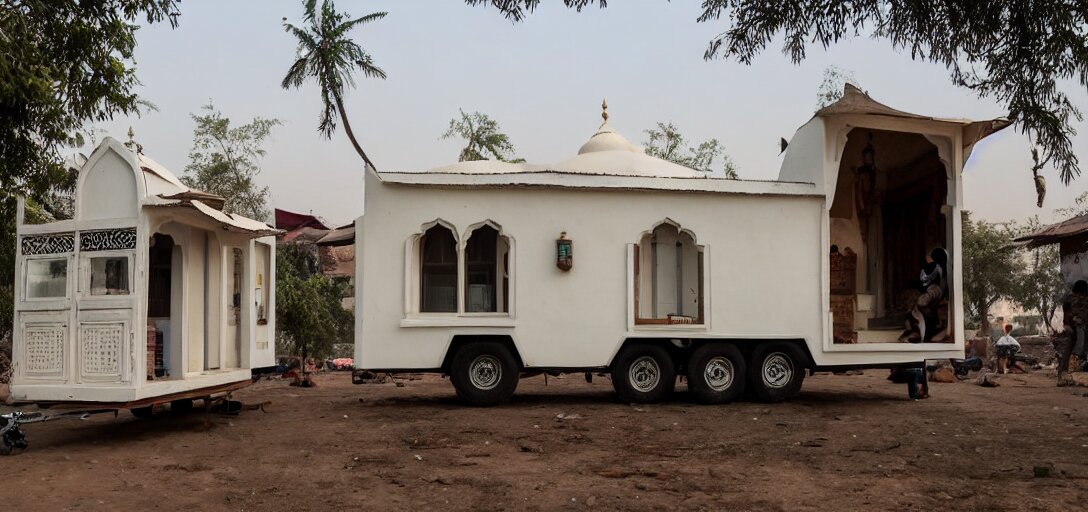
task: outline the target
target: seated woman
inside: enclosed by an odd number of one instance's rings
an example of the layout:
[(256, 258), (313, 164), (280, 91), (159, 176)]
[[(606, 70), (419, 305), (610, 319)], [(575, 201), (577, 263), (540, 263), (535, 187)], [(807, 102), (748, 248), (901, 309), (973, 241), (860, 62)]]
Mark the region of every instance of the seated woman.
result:
[(932, 250), (921, 267), (919, 289), (921, 293), (906, 320), (906, 329), (900, 337), (901, 342), (919, 343), (929, 341), (942, 341), (944, 336), (939, 319), (939, 309), (942, 299), (946, 296), (947, 282), (947, 252), (939, 247)]

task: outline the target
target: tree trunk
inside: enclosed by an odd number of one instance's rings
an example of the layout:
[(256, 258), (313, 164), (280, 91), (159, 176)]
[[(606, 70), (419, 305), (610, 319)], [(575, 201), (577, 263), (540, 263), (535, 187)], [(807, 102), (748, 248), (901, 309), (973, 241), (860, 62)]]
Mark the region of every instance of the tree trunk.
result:
[(985, 336), (989, 337), (992, 331), (988, 316), (989, 308), (984, 301), (979, 301), (977, 304), (977, 309), (979, 313), (980, 320), (979, 321), (979, 327), (978, 336)]
[(335, 94), (334, 96), (339, 114), (345, 131), (355, 149), (366, 165), (373, 169), (376, 169), (356, 139), (354, 135), (344, 108), (342, 100), (339, 94)]

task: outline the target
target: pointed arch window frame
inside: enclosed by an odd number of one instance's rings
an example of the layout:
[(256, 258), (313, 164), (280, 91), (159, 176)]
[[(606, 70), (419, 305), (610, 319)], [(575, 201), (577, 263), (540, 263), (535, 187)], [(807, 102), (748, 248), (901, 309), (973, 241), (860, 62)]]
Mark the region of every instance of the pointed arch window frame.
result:
[[(660, 330), (665, 331), (687, 330), (694, 331), (709, 331), (711, 327), (712, 308), (711, 265), (711, 248), (709, 244), (700, 244), (694, 231), (683, 227), (679, 222), (667, 217), (655, 223), (648, 229), (640, 232), (634, 242), (627, 245), (627, 315), (629, 331), (641, 330), (650, 331)], [(640, 314), (641, 272), (641, 263), (640, 246), (643, 239), (648, 236), (653, 236), (653, 232), (661, 226), (667, 224), (673, 226), (678, 233), (689, 235), (695, 245), (696, 250), (701, 256), (701, 278), (699, 282), (702, 288), (701, 292), (700, 314), (693, 324), (663, 322), (659, 319), (642, 318)]]
[[(490, 219), (471, 224), (463, 230), (458, 230), (454, 223), (438, 218), (420, 225), (419, 231), (409, 236), (405, 243), (404, 317), (401, 323), (402, 327), (471, 326), (512, 327), (516, 309), (516, 240), (503, 229), (502, 225)], [(509, 279), (507, 289), (507, 307), (505, 312), (468, 312), (466, 302), (467, 279), (466, 264), (467, 244), (473, 233), (484, 226), (488, 226), (495, 230), (499, 239), (504, 239), (508, 245), (508, 266), (504, 269)], [(434, 226), (443, 226), (453, 234), (457, 259), (457, 310), (453, 312), (422, 312), (422, 238)]]

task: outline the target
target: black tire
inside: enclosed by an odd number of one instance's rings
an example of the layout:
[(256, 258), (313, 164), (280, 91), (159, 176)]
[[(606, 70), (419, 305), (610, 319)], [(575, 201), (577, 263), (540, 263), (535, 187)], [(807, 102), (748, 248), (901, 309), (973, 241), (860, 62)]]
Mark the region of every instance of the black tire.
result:
[(698, 347), (693, 353), (689, 362), (687, 373), (689, 390), (697, 401), (704, 404), (718, 404), (732, 402), (743, 396), (747, 377), (747, 365), (741, 352), (735, 345), (724, 343), (708, 343)]
[(180, 399), (178, 400), (174, 400), (170, 402), (170, 408), (171, 412), (176, 413), (182, 414), (190, 412), (194, 407), (194, 399)]
[(507, 347), (498, 342), (474, 342), (462, 346), (453, 357), (450, 368), (450, 378), (458, 397), (472, 405), (481, 406), (495, 405), (509, 400), (515, 391), (519, 380), (519, 365)]
[(778, 342), (757, 345), (753, 351), (749, 367), (749, 389), (756, 400), (763, 402), (779, 402), (792, 397), (800, 391), (804, 377), (805, 356), (796, 345)]
[(661, 345), (645, 344), (636, 344), (625, 347), (617, 356), (612, 368), (612, 382), (619, 399), (625, 403), (651, 403), (660, 401), (673, 392), (676, 380), (675, 366), (668, 352)]
[(138, 418), (149, 418), (153, 416), (154, 412), (154, 408), (153, 404), (148, 406), (140, 407), (130, 409), (131, 414)]

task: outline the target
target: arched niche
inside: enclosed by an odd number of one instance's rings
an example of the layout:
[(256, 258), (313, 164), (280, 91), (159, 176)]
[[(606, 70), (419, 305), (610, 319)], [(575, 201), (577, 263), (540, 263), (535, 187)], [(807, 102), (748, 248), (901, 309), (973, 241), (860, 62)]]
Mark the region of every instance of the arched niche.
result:
[(704, 247), (698, 244), (695, 233), (671, 219), (666, 218), (640, 234), (635, 247), (635, 324), (704, 324)]
[(111, 139), (103, 143), (82, 169), (77, 183), (76, 198), (76, 218), (81, 221), (111, 219), (129, 219), (137, 217), (139, 209), (139, 200), (142, 194), (142, 185), (137, 178), (137, 167), (134, 155), (117, 141)]

